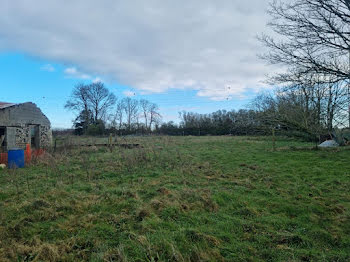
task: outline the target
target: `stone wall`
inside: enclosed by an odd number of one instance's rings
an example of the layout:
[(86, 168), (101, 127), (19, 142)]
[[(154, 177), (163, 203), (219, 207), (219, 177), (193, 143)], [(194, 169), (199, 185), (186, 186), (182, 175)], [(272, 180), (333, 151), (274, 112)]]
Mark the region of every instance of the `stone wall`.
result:
[(7, 144), (7, 149), (16, 148), (16, 138), (17, 128), (15, 127), (7, 127), (6, 130), (6, 139), (5, 137)]
[(40, 140), (40, 148), (47, 148), (51, 146), (52, 144), (52, 132), (50, 128), (51, 127), (44, 126), (40, 126), (39, 130)]
[(17, 127), (16, 130), (16, 140), (15, 138), (16, 143), (15, 147), (21, 148), (25, 148), (25, 145), (31, 143), (30, 134), (30, 129), (29, 127), (25, 127), (21, 128)]
[[(7, 149), (18, 148), (24, 149), (26, 146), (26, 144), (31, 144), (31, 132), (30, 130), (31, 126), (26, 126), (28, 127), (7, 127), (6, 135), (7, 143)], [(38, 136), (39, 142), (39, 148), (48, 148), (52, 146), (52, 132), (50, 128), (51, 127), (43, 126), (39, 126), (39, 132)]]

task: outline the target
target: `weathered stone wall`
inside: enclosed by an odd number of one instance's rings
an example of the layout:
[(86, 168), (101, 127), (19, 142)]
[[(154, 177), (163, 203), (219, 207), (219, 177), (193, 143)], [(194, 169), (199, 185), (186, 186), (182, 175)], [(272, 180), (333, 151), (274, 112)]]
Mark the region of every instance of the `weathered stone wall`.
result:
[(16, 128), (16, 137), (15, 141), (16, 141), (15, 147), (18, 148), (25, 148), (25, 145), (29, 143), (29, 144), (31, 143), (30, 134), (30, 128), (28, 127), (24, 127), (22, 128)]
[(39, 132), (40, 138), (40, 148), (47, 148), (51, 146), (52, 144), (52, 132), (50, 128), (51, 127), (44, 126), (40, 126)]
[(7, 149), (16, 148), (16, 129), (18, 128), (14, 127), (7, 127), (6, 130), (6, 139), (5, 137), (7, 144)]
[[(18, 148), (25, 148), (26, 144), (31, 144), (31, 133), (30, 129), (31, 125), (27, 127), (7, 127), (6, 137), (7, 145), (7, 149)], [(39, 148), (49, 148), (52, 144), (52, 132), (50, 128), (51, 127), (43, 126), (39, 126)]]

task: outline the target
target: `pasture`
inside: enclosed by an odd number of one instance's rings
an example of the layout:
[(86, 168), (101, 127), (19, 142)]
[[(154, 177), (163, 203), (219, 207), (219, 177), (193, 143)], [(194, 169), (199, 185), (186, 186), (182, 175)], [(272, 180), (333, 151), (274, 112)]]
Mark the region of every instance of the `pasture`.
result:
[(136, 148), (114, 147), (75, 147), (61, 146), (57, 152), (41, 156), (25, 169), (11, 170), (0, 170), (0, 261), (350, 261), (350, 151), (346, 148), (322, 150), (313, 150), (311, 144), (280, 138), (276, 142), (276, 151), (272, 150), (271, 138), (265, 137), (209, 137), (132, 137), (123, 139), (123, 143), (140, 144)]

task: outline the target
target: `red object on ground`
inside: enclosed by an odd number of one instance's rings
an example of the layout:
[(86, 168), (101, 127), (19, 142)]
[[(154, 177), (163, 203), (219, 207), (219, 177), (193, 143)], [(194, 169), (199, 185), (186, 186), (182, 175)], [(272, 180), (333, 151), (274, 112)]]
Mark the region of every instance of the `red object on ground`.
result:
[(25, 157), (25, 163), (27, 164), (31, 162), (32, 157), (32, 153), (30, 144), (26, 144)]
[(44, 149), (36, 149), (38, 150), (34, 150), (33, 152), (36, 157), (43, 155), (45, 153)]
[(6, 153), (0, 153), (0, 164), (6, 164), (7, 166), (8, 162), (8, 154)]

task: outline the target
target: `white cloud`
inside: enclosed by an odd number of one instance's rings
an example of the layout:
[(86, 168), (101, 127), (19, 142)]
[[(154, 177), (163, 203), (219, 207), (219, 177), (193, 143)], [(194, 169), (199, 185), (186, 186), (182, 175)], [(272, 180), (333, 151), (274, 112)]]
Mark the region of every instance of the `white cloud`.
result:
[(136, 93), (130, 90), (127, 90), (123, 92), (124, 95), (128, 97), (132, 97), (136, 95)]
[[(111, 0), (79, 0), (62, 2), (61, 0), (36, 0), (35, 5), (26, 0), (1, 0), (0, 16), (0, 49), (20, 51), (60, 63), (75, 65), (79, 68), (66, 68), (67, 77), (94, 79), (90, 75), (98, 75), (102, 77), (136, 89), (141, 93), (160, 93), (172, 88), (197, 90), (198, 96), (207, 97), (216, 100), (224, 100), (228, 97), (241, 97), (247, 89), (265, 88), (260, 82), (270, 70), (255, 56), (262, 50), (255, 36), (265, 30), (267, 17), (265, 13), (269, 0), (258, 0), (242, 1), (222, 0), (218, 1), (206, 0), (177, 1), (149, 0), (146, 5), (142, 0), (119, 1)], [(95, 10), (87, 15), (87, 10)]]
[(75, 67), (69, 67), (64, 70), (64, 74), (66, 78), (70, 78), (86, 80), (91, 80), (92, 83), (103, 82), (103, 80), (99, 77), (92, 77), (91, 75), (84, 73), (80, 71)]
[(103, 81), (100, 77), (96, 77), (91, 81), (94, 83), (103, 82)]
[(87, 74), (81, 72), (74, 67), (69, 67), (64, 70), (64, 73), (67, 78), (86, 79), (91, 79), (91, 76)]
[(42, 71), (53, 72), (55, 71), (54, 65), (53, 67), (51, 64), (47, 64), (45, 65), (44, 65), (40, 68)]

